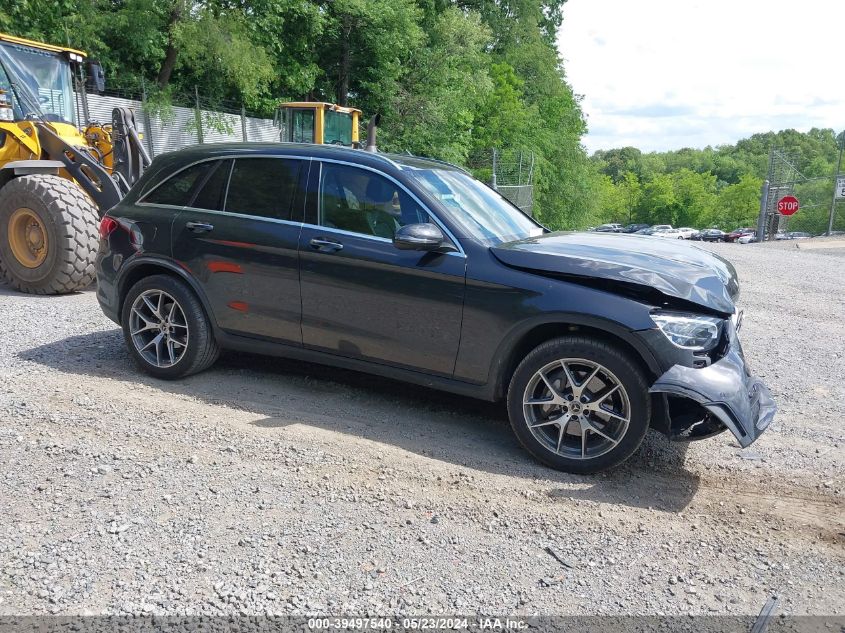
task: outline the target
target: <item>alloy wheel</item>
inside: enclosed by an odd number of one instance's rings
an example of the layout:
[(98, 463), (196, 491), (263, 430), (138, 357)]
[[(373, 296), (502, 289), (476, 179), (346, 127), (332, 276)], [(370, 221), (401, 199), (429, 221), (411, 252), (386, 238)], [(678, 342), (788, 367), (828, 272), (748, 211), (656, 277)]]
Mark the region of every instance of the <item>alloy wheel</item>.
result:
[(571, 459), (593, 459), (610, 451), (622, 441), (630, 424), (631, 406), (625, 387), (609, 369), (593, 361), (577, 358), (565, 358), (545, 365), (532, 376), (526, 387), (523, 398), (523, 410), (527, 426), (536, 439), (550, 451)]
[(187, 349), (189, 337), (189, 330), (183, 309), (171, 295), (161, 290), (151, 289), (140, 294), (134, 301), (130, 312), (129, 325), (131, 339), (138, 353), (150, 364), (159, 368), (173, 367), (183, 358)]

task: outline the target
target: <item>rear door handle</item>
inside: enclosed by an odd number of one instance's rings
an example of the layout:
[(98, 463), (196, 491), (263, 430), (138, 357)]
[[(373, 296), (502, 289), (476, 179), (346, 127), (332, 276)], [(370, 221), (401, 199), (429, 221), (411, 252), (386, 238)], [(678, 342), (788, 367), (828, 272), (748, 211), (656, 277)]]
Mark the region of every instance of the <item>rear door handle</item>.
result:
[(200, 233), (209, 232), (213, 230), (213, 225), (209, 223), (199, 222), (194, 222), (190, 221), (185, 224), (187, 229), (191, 231), (196, 233)]
[(321, 238), (314, 238), (309, 241), (310, 246), (319, 251), (329, 253), (342, 250), (343, 246), (341, 243)]

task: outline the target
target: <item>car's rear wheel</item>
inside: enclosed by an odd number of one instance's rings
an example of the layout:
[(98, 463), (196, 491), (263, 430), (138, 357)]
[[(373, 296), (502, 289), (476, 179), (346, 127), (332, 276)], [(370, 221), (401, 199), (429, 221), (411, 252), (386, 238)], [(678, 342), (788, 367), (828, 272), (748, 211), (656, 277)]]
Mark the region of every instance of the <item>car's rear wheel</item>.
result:
[(539, 460), (555, 469), (582, 474), (597, 472), (618, 465), (637, 450), (647, 431), (650, 417), (650, 403), (646, 381), (638, 364), (614, 347), (603, 341), (585, 337), (569, 336), (551, 340), (535, 348), (520, 364), (512, 377), (508, 392), (508, 410), (513, 430), (524, 447)]
[(121, 319), (125, 341), (135, 361), (144, 371), (158, 378), (174, 379), (202, 371), (214, 363), (219, 354), (219, 347), (216, 341), (208, 318), (199, 300), (194, 293), (184, 282), (166, 275), (155, 275), (141, 280), (130, 289), (123, 304)]

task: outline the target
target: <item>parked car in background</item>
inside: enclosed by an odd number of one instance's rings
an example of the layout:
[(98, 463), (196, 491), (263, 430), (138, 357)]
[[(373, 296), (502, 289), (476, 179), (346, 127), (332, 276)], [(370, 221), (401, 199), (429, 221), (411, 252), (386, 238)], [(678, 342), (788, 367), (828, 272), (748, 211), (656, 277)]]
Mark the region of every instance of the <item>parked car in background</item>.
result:
[(758, 241), (756, 233), (746, 233), (737, 238), (736, 242), (740, 244), (746, 244)]
[(656, 225), (653, 225), (651, 228), (655, 231), (659, 231), (673, 229), (672, 225), (666, 224), (660, 224)]
[(779, 241), (784, 240), (807, 239), (812, 237), (811, 233), (803, 232), (780, 232), (776, 234), (775, 239)]
[(834, 230), (832, 231), (828, 231), (823, 233), (820, 237), (841, 236), (845, 236), (845, 231), (838, 230)]
[(623, 228), (621, 224), (615, 223), (609, 223), (607, 224), (603, 224), (599, 226), (594, 230), (597, 232), (608, 232), (619, 233), (623, 232)]
[(636, 235), (644, 235), (649, 236), (653, 235), (656, 231), (653, 227), (649, 227), (647, 228), (641, 229), (635, 232)]
[(656, 237), (671, 239), (684, 239), (683, 235), (679, 229), (670, 228), (670, 229), (657, 230), (652, 236)]
[(638, 224), (629, 224), (625, 226), (622, 232), (625, 233), (636, 233), (644, 229), (650, 228), (650, 224), (640, 223)]
[(97, 298), (106, 316), (121, 325), (127, 350), (142, 370), (160, 379), (177, 379), (210, 368), (222, 349), (276, 355), (364, 372), (506, 404), (513, 431), (528, 452), (552, 468), (587, 474), (617, 465), (636, 452), (650, 426), (680, 440), (703, 439), (729, 429), (743, 448), (754, 442), (773, 420), (777, 408), (763, 382), (748, 372), (739, 342), (738, 277), (730, 262), (687, 244), (606, 234), (551, 232), (520, 212), (502, 196), (461, 169), (439, 161), (325, 145), (243, 143), (199, 145), (158, 156), (129, 194), (102, 217), (97, 265)]
[(756, 233), (756, 228), (750, 227), (740, 227), (731, 232), (726, 234), (723, 241), (730, 242), (734, 242), (744, 235)]
[(699, 232), (696, 229), (688, 227), (683, 227), (678, 229), (684, 240), (685, 239), (693, 239), (691, 238)]
[(725, 232), (718, 229), (703, 229), (690, 239), (699, 241), (714, 242), (719, 242), (724, 241)]

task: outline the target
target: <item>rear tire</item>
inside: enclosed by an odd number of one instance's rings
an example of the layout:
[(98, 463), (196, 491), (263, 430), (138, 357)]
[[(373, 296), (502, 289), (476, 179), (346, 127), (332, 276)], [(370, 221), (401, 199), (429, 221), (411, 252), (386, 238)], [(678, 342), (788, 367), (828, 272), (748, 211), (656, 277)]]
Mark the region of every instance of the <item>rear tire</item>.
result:
[(63, 294), (86, 288), (95, 280), (94, 263), (98, 246), (98, 210), (91, 200), (73, 181), (54, 175), (27, 175), (13, 179), (0, 189), (0, 276), (18, 291), (34, 294)]
[(508, 412), (513, 430), (525, 449), (540, 461), (553, 468), (571, 473), (590, 474), (617, 466), (633, 454), (639, 447), (648, 429), (651, 413), (647, 384), (639, 364), (607, 342), (583, 336), (565, 336), (547, 341), (530, 352), (516, 369), (511, 380), (507, 395)]
[(125, 299), (121, 311), (121, 323), (126, 344), (137, 365), (147, 373), (157, 378), (172, 380), (203, 371), (212, 365), (218, 357), (220, 349), (215, 338), (210, 322), (201, 303), (194, 292), (182, 281), (167, 275), (155, 275), (143, 279), (132, 286)]

